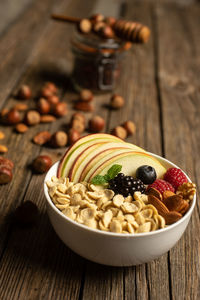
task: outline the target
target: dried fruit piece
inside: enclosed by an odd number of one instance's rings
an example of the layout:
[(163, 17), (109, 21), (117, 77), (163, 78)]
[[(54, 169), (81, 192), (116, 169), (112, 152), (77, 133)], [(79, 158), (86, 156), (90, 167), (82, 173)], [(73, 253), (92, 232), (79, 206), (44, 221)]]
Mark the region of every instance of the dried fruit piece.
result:
[(29, 86), (24, 84), (24, 85), (21, 86), (18, 92), (17, 96), (18, 98), (23, 100), (27, 100), (31, 98), (32, 94), (31, 90)]
[(89, 131), (98, 133), (99, 132), (103, 130), (105, 125), (105, 122), (103, 118), (97, 115), (93, 117), (91, 117), (93, 118), (89, 120)]
[(30, 126), (32, 126), (40, 123), (40, 114), (35, 110), (31, 110), (27, 112), (25, 118), (26, 125), (27, 124)]
[(3, 165), (0, 165), (0, 184), (4, 184), (9, 183), (12, 179), (12, 172), (11, 168), (9, 168)]
[(35, 172), (39, 173), (43, 173), (47, 172), (52, 165), (52, 161), (50, 157), (46, 155), (40, 155), (42, 156), (38, 156), (33, 162), (32, 166)]
[(23, 225), (34, 223), (36, 221), (39, 214), (39, 212), (37, 206), (33, 202), (28, 200), (29, 201), (27, 201), (23, 203), (18, 207), (16, 209), (14, 213), (14, 217), (16, 222)]
[(51, 138), (50, 143), (52, 147), (62, 147), (66, 146), (68, 139), (68, 138), (67, 134), (63, 131), (58, 131), (54, 133)]
[(0, 145), (0, 153), (4, 153), (8, 152), (8, 148), (4, 145)]
[(26, 124), (22, 123), (18, 123), (15, 127), (15, 130), (19, 133), (24, 133), (28, 130), (28, 126)]
[(47, 131), (42, 131), (38, 133), (33, 137), (33, 139), (34, 143), (40, 145), (42, 145), (48, 142), (51, 138), (51, 133)]
[(164, 180), (168, 181), (174, 188), (176, 191), (177, 189), (180, 185), (181, 185), (186, 182), (188, 182), (187, 178), (184, 173), (180, 169), (176, 168), (169, 168), (165, 174), (164, 176)]

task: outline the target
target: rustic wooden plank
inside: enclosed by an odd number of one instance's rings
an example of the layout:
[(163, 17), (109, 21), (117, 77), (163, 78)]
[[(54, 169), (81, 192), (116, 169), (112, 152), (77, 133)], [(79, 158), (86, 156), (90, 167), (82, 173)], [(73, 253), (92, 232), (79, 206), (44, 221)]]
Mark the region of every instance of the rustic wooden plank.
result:
[[(166, 157), (172, 160), (185, 170), (191, 177), (193, 181), (199, 183), (199, 164), (198, 157), (200, 148), (199, 142), (199, 93), (199, 83), (196, 76), (199, 72), (198, 64), (199, 60), (198, 53), (200, 45), (198, 30), (200, 24), (199, 20), (200, 6), (196, 5), (180, 9), (173, 5), (165, 7), (158, 7), (157, 11), (158, 29), (159, 69), (161, 94), (164, 135), (164, 144)], [(177, 245), (170, 252), (169, 258), (170, 262), (171, 290), (171, 297), (174, 299), (198, 299), (200, 294), (199, 257), (198, 251), (200, 247), (199, 216), (199, 205), (197, 204), (191, 221), (184, 235)]]
[[(13, 149), (9, 154), (15, 162), (16, 168), (20, 166), (23, 178), (20, 175), (17, 183), (16, 179), (11, 183), (10, 190), (8, 185), (2, 188), (8, 189), (9, 197), (9, 201), (4, 201), (2, 208), (7, 214), (15, 207), (22, 201), (31, 200), (37, 204), (41, 213), (40, 219), (36, 227), (25, 230), (12, 227), (9, 233), (9, 237), (6, 244), (1, 240), (2, 249), (1, 266), (2, 271), (0, 279), (1, 283), (0, 294), (2, 298), (10, 298), (21, 297), (25, 299), (36, 299), (45, 297), (55, 299), (59, 298), (78, 299), (81, 286), (81, 278), (85, 261), (73, 253), (59, 241), (52, 229), (45, 213), (45, 203), (42, 185), (45, 176), (32, 175), (29, 168), (26, 173), (23, 169), (40, 151), (53, 154), (58, 161), (60, 151), (62, 155), (64, 150), (42, 149), (30, 142), (33, 135), (42, 129), (48, 129), (54, 131), (62, 124), (68, 123), (70, 116), (57, 121), (54, 125), (40, 125), (30, 129), (25, 136), (21, 137), (10, 132), (11, 142), (7, 140), (9, 149)], [(61, 96), (69, 98), (75, 94), (65, 94), (66, 88), (68, 87), (65, 67), (61, 63), (67, 60), (65, 52), (69, 51), (69, 43), (71, 27), (66, 27), (66, 24), (60, 24), (50, 21), (45, 31), (46, 40), (41, 36), (37, 45), (37, 49), (32, 57), (32, 62), (29, 68), (25, 74), (20, 80), (19, 84), (25, 82), (30, 85), (36, 94), (45, 80), (52, 80), (58, 84), (61, 92)], [(83, 16), (88, 13), (88, 8), (80, 0), (69, 4), (62, 5), (62, 12), (71, 14), (75, 14), (78, 6), (81, 11), (80, 16)], [(30, 155), (24, 155), (24, 160), (20, 162), (17, 158), (19, 158), (19, 152), (14, 156), (14, 144), (18, 141), (17, 148), (22, 152), (30, 153)], [(21, 184), (23, 188), (22, 194), (17, 198), (14, 192)], [(23, 185), (23, 179), (29, 177), (24, 186)], [(62, 37), (67, 35), (66, 42)], [(13, 103), (14, 99), (10, 99), (9, 103)], [(1, 228), (1, 234), (4, 235), (3, 228)], [(31, 180), (29, 186), (27, 186), (31, 176)], [(57, 62), (55, 65), (53, 59)], [(14, 268), (15, 272), (11, 272)], [(8, 276), (2, 275), (6, 273)]]

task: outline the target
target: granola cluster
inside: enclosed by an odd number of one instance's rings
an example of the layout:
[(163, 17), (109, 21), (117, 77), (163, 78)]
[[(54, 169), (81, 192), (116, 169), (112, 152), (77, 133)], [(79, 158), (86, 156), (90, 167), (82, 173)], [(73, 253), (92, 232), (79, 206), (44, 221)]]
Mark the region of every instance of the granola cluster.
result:
[(80, 183), (76, 183), (70, 182), (68, 178), (58, 178), (53, 176), (50, 181), (46, 182), (49, 194), (56, 207), (65, 215), (78, 223), (83, 224), (91, 228), (111, 232), (128, 234), (131, 233), (140, 233), (153, 231), (165, 227), (165, 219), (160, 215), (158, 213), (157, 209), (152, 205), (148, 203), (148, 196), (139, 192), (135, 192), (133, 198), (132, 196), (124, 197), (121, 194), (115, 195), (113, 191), (100, 186), (84, 182)]

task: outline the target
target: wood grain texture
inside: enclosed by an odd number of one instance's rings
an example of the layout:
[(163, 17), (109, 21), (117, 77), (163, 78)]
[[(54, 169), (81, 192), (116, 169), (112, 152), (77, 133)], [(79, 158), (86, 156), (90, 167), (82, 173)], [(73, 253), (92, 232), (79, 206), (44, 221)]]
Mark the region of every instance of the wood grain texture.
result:
[[(173, 6), (161, 7), (157, 8), (158, 27), (159, 69), (159, 78), (161, 91), (164, 145), (166, 157), (176, 163), (191, 176), (192, 180), (198, 184), (199, 162), (198, 158), (199, 148), (199, 109), (199, 84), (196, 77), (199, 68), (197, 63), (198, 59), (197, 51), (200, 42), (195, 28), (199, 28), (199, 6), (194, 5), (189, 8), (184, 8), (180, 10)], [(184, 235), (176, 247), (171, 250), (169, 256), (171, 283), (171, 294), (174, 299), (198, 299), (200, 290), (200, 275), (196, 268), (199, 264), (200, 235), (199, 230), (199, 207), (198, 201), (191, 221)], [(170, 14), (170, 22), (167, 21)], [(166, 55), (166, 48), (168, 53)]]
[[(60, 98), (67, 103), (69, 112), (67, 116), (51, 124), (38, 125), (32, 128), (24, 135), (16, 134), (11, 127), (0, 127), (6, 134), (4, 142), (9, 148), (8, 156), (15, 162), (15, 178), (9, 185), (1, 186), (0, 227), (0, 299), (107, 299), (153, 299), (200, 299), (200, 294), (199, 225), (200, 208), (198, 203), (189, 226), (181, 240), (169, 253), (150, 263), (135, 267), (123, 268), (113, 268), (92, 263), (76, 255), (61, 242), (53, 230), (46, 214), (45, 203), (42, 187), (44, 175), (34, 175), (29, 167), (34, 157), (41, 153), (49, 154), (57, 161), (63, 154), (65, 149), (54, 149), (36, 146), (30, 141), (35, 133), (47, 129), (53, 133), (58, 129), (66, 130), (72, 113), (75, 100), (79, 97), (73, 89), (69, 76), (73, 59), (70, 49), (70, 40), (72, 33), (72, 27), (49, 19), (49, 12), (61, 13), (83, 17), (99, 11), (107, 14), (116, 16), (122, 13), (124, 18), (136, 20), (148, 25), (152, 32), (148, 45), (134, 45), (125, 58), (121, 82), (115, 91), (125, 96), (126, 106), (118, 111), (109, 111), (107, 107), (112, 93), (95, 95), (95, 114), (101, 115), (106, 121), (106, 132), (110, 132), (113, 127), (128, 119), (133, 120), (136, 124), (137, 130), (135, 136), (126, 139), (157, 154), (164, 155), (184, 169), (196, 183), (200, 183), (198, 154), (200, 150), (199, 137), (200, 122), (199, 113), (199, 93), (200, 89), (199, 78), (199, 62), (200, 41), (199, 36), (200, 16), (200, 4), (190, 4), (194, 1), (162, 1), (110, 1), (108, 7), (105, 0), (101, 1), (58, 1), (49, 0), (41, 1), (33, 0), (21, 13), (19, 18), (10, 23), (0, 40), (0, 57), (5, 57), (0, 66), (1, 75), (0, 82), (0, 106), (9, 107), (18, 102), (13, 96), (22, 83), (30, 84), (36, 98), (44, 81), (53, 81), (58, 85)], [(40, 215), (34, 227), (22, 228), (12, 223), (10, 215), (19, 204), (28, 200), (33, 201), (39, 207)], [(89, 119), (93, 113), (87, 113), (85, 118)], [(35, 102), (30, 100), (30, 106), (34, 106)]]

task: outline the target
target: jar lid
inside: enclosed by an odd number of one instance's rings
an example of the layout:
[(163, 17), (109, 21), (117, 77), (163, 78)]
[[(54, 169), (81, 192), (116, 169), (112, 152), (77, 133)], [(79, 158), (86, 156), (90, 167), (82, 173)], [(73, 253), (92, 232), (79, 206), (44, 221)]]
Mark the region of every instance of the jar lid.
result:
[(115, 39), (104, 39), (92, 33), (88, 34), (80, 34), (79, 32), (75, 31), (71, 42), (73, 46), (85, 52), (90, 53), (98, 53), (109, 54), (117, 52), (122, 52), (127, 50), (131, 48), (132, 44), (133, 43), (127, 42), (125, 42), (117, 38)]

